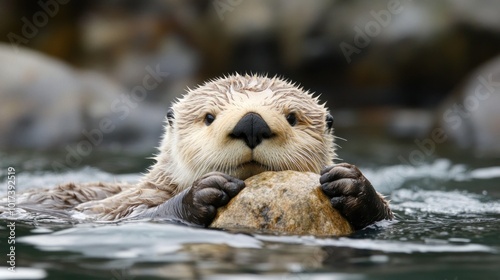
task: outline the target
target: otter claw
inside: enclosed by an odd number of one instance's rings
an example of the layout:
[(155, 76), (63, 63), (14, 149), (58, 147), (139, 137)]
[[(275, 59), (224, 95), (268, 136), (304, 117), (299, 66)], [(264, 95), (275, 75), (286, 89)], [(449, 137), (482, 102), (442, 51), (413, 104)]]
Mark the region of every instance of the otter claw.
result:
[(332, 206), (340, 212), (351, 224), (355, 230), (361, 229), (377, 221), (385, 219), (392, 219), (393, 215), (387, 203), (383, 197), (377, 193), (369, 181), (365, 178), (361, 172), (356, 166), (347, 163), (343, 163), (324, 168), (321, 172), (320, 182), (322, 190), (330, 199)]

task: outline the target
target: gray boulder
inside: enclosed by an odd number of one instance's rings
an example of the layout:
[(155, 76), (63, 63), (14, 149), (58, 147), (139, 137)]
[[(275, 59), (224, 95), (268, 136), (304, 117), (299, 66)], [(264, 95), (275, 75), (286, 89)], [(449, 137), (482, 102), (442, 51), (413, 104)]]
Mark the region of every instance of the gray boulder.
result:
[(62, 62), (38, 52), (23, 48), (13, 49), (10, 45), (0, 44), (0, 136), (0, 149), (25, 148), (42, 150), (47, 149), (64, 149), (81, 157), (88, 155), (92, 150), (109, 149), (141, 153), (148, 152), (157, 144), (161, 131), (162, 122), (168, 106), (157, 105), (141, 100), (135, 100), (132, 92), (100, 73), (87, 71), (80, 71)]
[(500, 56), (482, 66), (470, 75), (455, 92), (453, 96), (447, 100), (442, 104), (437, 116), (437, 126), (435, 130), (441, 129), (444, 133), (444, 140), (451, 140), (463, 148), (470, 149), (479, 156), (500, 157)]

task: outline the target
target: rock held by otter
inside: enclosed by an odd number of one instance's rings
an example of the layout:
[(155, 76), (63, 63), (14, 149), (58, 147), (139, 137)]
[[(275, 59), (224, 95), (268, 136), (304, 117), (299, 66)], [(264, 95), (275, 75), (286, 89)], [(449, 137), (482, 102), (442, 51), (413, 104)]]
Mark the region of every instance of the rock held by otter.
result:
[(331, 205), (330, 200), (323, 192), (320, 186), (320, 175), (308, 172), (286, 171), (274, 172), (268, 171), (253, 176), (245, 180), (245, 188), (225, 206), (221, 207), (210, 227), (229, 229), (291, 234), (296, 235), (335, 236), (347, 235), (353, 232), (349, 223)]
[(219, 207), (225, 205), (246, 186), (243, 180), (266, 171), (282, 171), (289, 170), (321, 174), (320, 182), (323, 191), (329, 198), (332, 205), (347, 219), (354, 229), (359, 229), (379, 220), (393, 218), (387, 203), (375, 190), (357, 168), (349, 164), (333, 165), (335, 150), (333, 131), (333, 119), (326, 108), (316, 97), (293, 84), (277, 77), (271, 78), (255, 75), (240, 75), (236, 74), (210, 81), (188, 92), (171, 107), (165, 123), (165, 131), (155, 162), (139, 184), (118, 186), (114, 184), (63, 185), (55, 189), (32, 191), (24, 194), (18, 205), (28, 204), (51, 209), (62, 209), (85, 213), (94, 219), (111, 220), (126, 218), (143, 218), (147, 217), (174, 220), (185, 223), (206, 226), (211, 223)]

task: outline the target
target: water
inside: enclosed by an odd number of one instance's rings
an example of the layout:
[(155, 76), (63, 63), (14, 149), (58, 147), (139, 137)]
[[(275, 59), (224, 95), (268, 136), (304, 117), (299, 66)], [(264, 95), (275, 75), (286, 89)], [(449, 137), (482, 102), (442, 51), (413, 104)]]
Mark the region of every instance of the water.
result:
[[(344, 137), (353, 140), (341, 143), (340, 156), (346, 161), (358, 165), (377, 189), (388, 196), (397, 218), (393, 221), (384, 221), (347, 237), (326, 238), (238, 233), (148, 222), (120, 223), (70, 224), (41, 216), (16, 223), (16, 256), (17, 274), (9, 273), (3, 261), (0, 270), (0, 279), (45, 279), (241, 279), (439, 279), (443, 280), (482, 279), (500, 279), (500, 161), (496, 159), (479, 159), (461, 151), (442, 149), (414, 165), (402, 164), (398, 157), (416, 148), (411, 142), (393, 142), (371, 136), (369, 146), (362, 142), (366, 137)], [(150, 163), (135, 156), (105, 155), (94, 155), (84, 163), (94, 166), (55, 172), (50, 169), (51, 163), (61, 155), (12, 152), (1, 156), (1, 194), (5, 193), (7, 184), (5, 180), (7, 165), (16, 166), (19, 189), (48, 186), (72, 180), (77, 182), (121, 180), (135, 182)], [(2, 256), (7, 238), (6, 221), (1, 221)]]

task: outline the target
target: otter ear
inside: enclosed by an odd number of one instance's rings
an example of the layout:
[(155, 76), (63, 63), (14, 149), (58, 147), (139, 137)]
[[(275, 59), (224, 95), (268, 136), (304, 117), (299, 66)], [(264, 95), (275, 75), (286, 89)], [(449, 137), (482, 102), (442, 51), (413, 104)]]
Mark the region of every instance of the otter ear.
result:
[(329, 112), (326, 117), (326, 125), (328, 130), (332, 129), (334, 121), (334, 118), (333, 117)]
[(173, 124), (174, 118), (175, 120), (174, 113), (174, 112), (172, 108), (170, 108), (167, 112), (167, 120), (169, 125), (172, 126)]

